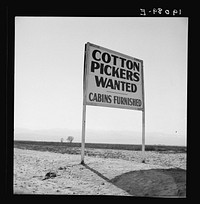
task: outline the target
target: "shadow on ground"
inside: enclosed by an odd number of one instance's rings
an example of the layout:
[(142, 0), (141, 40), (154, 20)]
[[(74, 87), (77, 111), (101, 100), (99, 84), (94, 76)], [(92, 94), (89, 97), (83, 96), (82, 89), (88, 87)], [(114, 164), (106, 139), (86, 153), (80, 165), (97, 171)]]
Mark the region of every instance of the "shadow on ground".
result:
[(132, 171), (119, 175), (112, 179), (111, 180), (106, 177), (96, 170), (90, 167), (86, 164), (82, 164), (88, 169), (95, 173), (106, 181), (111, 183), (125, 191), (134, 196), (151, 197), (186, 197), (186, 170), (181, 169), (177, 168), (165, 169), (154, 169), (146, 170)]

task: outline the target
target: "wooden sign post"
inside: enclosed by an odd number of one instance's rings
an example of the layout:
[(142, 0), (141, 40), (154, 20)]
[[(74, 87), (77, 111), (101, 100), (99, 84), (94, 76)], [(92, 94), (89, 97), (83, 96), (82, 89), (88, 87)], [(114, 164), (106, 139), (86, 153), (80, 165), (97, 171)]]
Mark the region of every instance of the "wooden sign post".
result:
[(81, 164), (84, 164), (84, 157), (85, 143), (85, 133), (86, 119), (86, 106), (87, 105), (83, 104), (83, 108), (82, 119), (82, 136), (81, 151)]

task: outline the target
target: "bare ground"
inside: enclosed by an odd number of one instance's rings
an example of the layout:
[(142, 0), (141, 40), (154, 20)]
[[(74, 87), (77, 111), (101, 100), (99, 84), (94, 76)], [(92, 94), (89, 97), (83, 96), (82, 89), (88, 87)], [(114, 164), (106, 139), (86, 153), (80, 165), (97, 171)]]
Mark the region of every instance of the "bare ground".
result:
[[(92, 149), (86, 151), (85, 161), (84, 165), (80, 164), (80, 155), (66, 154), (28, 150), (14, 148), (14, 194), (54, 194), (77, 195), (105, 195), (128, 196), (167, 197), (186, 197), (186, 153), (179, 153), (175, 154), (154, 152), (146, 152), (146, 163), (142, 163), (141, 151), (112, 150)], [(44, 177), (50, 172), (54, 173), (54, 177)]]

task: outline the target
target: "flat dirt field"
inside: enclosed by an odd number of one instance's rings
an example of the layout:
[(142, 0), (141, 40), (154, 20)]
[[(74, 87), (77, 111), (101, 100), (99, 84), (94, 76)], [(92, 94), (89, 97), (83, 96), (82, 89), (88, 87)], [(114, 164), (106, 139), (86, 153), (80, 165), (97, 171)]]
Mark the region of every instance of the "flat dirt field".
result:
[(186, 153), (182, 153), (151, 151), (146, 151), (145, 154), (146, 159), (144, 164), (142, 161), (142, 156), (141, 151), (138, 151), (107, 149), (86, 148), (85, 164), (80, 164), (80, 154), (76, 154), (78, 149), (78, 153), (80, 152), (80, 148), (74, 148), (74, 154), (53, 152), (49, 151), (39, 151), (15, 146), (14, 151), (14, 180), (13, 184), (14, 194), (46, 194), (83, 195), (100, 195), (150, 197), (177, 197), (186, 198)]

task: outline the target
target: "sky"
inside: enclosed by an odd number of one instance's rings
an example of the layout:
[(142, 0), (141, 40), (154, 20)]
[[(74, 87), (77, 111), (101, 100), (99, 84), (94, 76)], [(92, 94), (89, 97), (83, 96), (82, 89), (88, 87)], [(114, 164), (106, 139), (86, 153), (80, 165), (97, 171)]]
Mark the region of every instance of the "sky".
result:
[[(85, 43), (89, 42), (142, 60), (144, 64), (145, 117), (145, 144), (187, 145), (187, 68), (188, 18), (182, 17), (165, 18), (127, 17), (15, 17), (15, 55), (14, 132), (14, 139), (31, 140), (60, 141), (60, 137), (66, 138), (70, 135), (74, 135), (74, 142), (81, 142), (82, 115), (83, 101), (83, 81), (84, 51)], [(86, 106), (86, 142), (141, 144), (142, 140), (142, 111), (102, 107)]]

